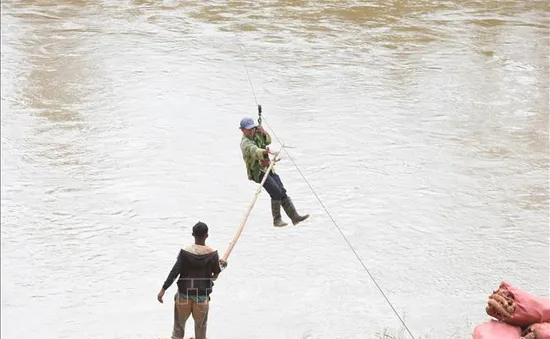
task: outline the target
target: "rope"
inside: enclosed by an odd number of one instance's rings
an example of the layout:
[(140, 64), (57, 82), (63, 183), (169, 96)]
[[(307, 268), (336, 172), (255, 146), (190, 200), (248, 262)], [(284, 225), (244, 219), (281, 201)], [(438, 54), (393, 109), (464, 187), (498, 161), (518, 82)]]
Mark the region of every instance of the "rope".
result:
[(248, 68), (246, 64), (246, 60), (244, 57), (243, 49), (241, 45), (239, 45), (240, 50), (246, 72), (248, 80), (250, 86), (257, 106), (259, 106), (255, 91), (254, 90), (251, 80), (250, 76), (249, 75)]
[[(314, 195), (345, 241), (373, 282), (382, 295), (412, 339), (416, 339), (406, 324), (380, 286), (368, 268), (343, 232), (338, 224), (326, 207), (314, 189), (291, 156), (286, 147), (282, 147), (289, 158), (303, 179), (309, 187)], [(257, 105), (258, 103), (247, 68), (246, 61), (244, 64), (249, 82)], [(283, 145), (283, 144), (264, 116), (263, 119), (266, 123), (268, 128), (272, 131), (279, 144)], [(239, 45), (241, 49), (241, 55), (242, 53), (242, 47)], [(243, 62), (245, 59), (243, 54), (243, 56)]]

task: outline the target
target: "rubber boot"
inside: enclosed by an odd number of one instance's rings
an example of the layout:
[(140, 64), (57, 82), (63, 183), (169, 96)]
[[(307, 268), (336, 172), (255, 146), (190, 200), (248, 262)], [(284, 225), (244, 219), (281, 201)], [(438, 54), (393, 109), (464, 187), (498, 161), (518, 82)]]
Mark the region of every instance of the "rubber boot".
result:
[(295, 208), (295, 207), (290, 197), (287, 197), (282, 199), (281, 203), (283, 208), (285, 212), (291, 220), (294, 226), (310, 217), (309, 214), (307, 214), (303, 216), (299, 215)]
[(276, 227), (282, 227), (287, 226), (287, 223), (283, 222), (281, 215), (280, 209), (281, 207), (281, 201), (279, 200), (271, 200), (271, 206), (273, 218), (273, 225)]

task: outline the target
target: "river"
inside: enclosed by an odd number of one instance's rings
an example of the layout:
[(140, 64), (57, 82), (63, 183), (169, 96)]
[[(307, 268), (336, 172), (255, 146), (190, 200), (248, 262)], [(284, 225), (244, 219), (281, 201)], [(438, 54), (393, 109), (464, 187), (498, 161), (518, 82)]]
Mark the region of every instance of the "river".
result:
[[(201, 219), (210, 226), (209, 244), (224, 253), (257, 189), (247, 178), (240, 153), (239, 119), (246, 115), (257, 117), (254, 93), (263, 108), (266, 128), (277, 135), (273, 148), (289, 146), (276, 168), (300, 212), (313, 215), (300, 226), (279, 229), (271, 226), (269, 196), (262, 192), (214, 290), (209, 319), (209, 338), (373, 338), (386, 329), (396, 334), (401, 324), (291, 161), (290, 155), (399, 313), (417, 338), (470, 338), (473, 326), (488, 319), (484, 311), (488, 295), (504, 280), (540, 296), (549, 297), (549, 60), (550, 6), (547, 1), (262, 1), (49, 1), (2, 1), (1, 204), (2, 338), (166, 338), (171, 335), (174, 283), (161, 304), (155, 298), (181, 247), (191, 242), (191, 226)], [(245, 60), (254, 91), (247, 80)]]

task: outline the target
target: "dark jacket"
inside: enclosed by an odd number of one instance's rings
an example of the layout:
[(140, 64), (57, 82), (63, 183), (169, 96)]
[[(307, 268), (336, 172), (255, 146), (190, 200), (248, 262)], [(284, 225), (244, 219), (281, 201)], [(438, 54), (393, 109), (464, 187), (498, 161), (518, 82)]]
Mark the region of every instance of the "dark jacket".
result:
[(177, 283), (179, 293), (188, 296), (209, 296), (214, 285), (213, 281), (213, 277), (218, 275), (221, 271), (219, 260), (218, 252), (214, 251), (210, 253), (201, 255), (189, 252), (182, 249), (179, 253), (177, 260), (163, 285), (163, 289), (166, 290), (170, 287), (175, 279), (179, 276)]

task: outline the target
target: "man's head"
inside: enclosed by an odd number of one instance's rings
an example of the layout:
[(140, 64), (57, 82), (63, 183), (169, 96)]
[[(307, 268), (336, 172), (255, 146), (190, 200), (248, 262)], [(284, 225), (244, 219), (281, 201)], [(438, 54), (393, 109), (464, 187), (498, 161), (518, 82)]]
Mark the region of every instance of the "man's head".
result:
[(193, 232), (192, 234), (194, 238), (195, 236), (195, 242), (204, 242), (208, 236), (208, 227), (204, 222), (198, 221), (193, 227)]
[(249, 137), (253, 136), (256, 131), (257, 125), (254, 120), (250, 117), (246, 117), (240, 120), (240, 128), (243, 133), (244, 134), (248, 137)]

